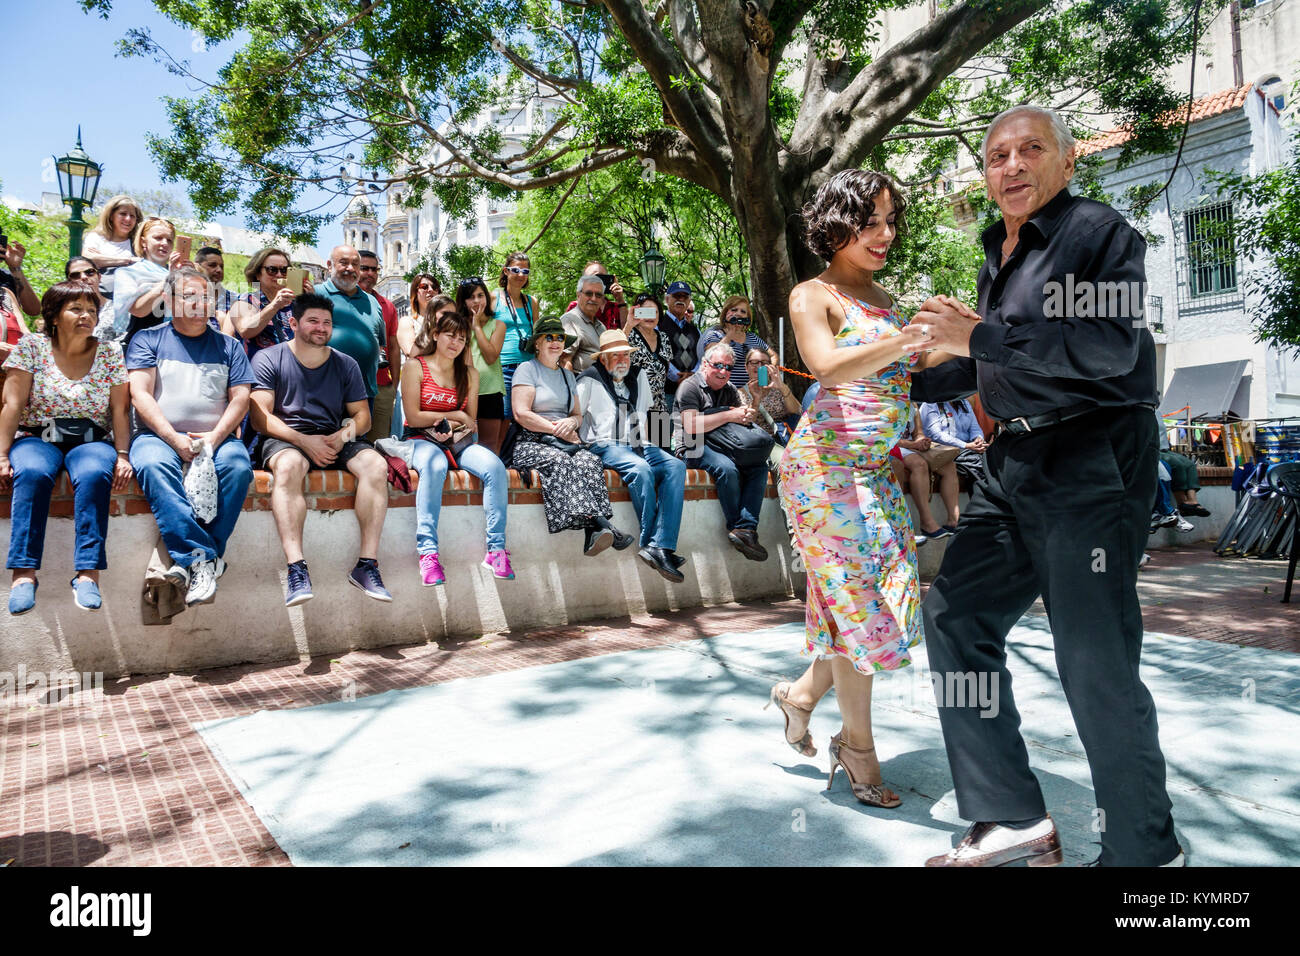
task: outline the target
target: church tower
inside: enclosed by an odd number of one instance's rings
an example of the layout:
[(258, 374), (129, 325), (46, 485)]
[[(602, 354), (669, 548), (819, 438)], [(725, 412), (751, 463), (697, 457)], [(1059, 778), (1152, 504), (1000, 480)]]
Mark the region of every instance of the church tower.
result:
[(343, 244), (354, 246), (358, 251), (367, 250), (379, 254), (379, 225), (374, 208), (368, 198), (363, 184), (358, 181), (352, 198), (343, 217)]

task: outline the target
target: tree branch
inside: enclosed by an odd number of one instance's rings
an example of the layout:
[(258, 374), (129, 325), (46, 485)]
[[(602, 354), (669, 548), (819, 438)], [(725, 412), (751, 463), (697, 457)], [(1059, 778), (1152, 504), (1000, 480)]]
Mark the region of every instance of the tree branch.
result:
[(727, 139), (721, 120), (704, 97), (692, 88), (691, 73), (677, 50), (654, 24), (639, 0), (602, 0), (626, 40), (654, 83), (675, 122), (693, 145), (700, 159), (712, 168), (713, 178), (726, 183), (731, 159), (726, 150)]
[(872, 149), (943, 80), (994, 39), (1049, 5), (1049, 0), (1007, 0), (997, 5), (984, 0), (966, 0), (894, 45), (858, 74), (852, 83), (821, 109), (816, 121), (809, 124), (791, 144), (791, 150), (807, 156), (810, 185), (817, 185), (838, 170), (860, 166)]

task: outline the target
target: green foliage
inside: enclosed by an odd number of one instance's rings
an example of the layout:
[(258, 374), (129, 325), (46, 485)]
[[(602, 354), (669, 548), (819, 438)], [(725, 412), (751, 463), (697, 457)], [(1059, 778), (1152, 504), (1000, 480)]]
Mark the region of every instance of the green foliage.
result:
[(561, 311), (575, 298), (576, 281), (589, 259), (601, 261), (620, 281), (628, 298), (645, 288), (639, 274), (639, 261), (649, 245), (652, 220), (656, 243), (669, 262), (666, 281), (683, 280), (691, 284), (699, 316), (712, 317), (728, 294), (749, 294), (748, 254), (741, 232), (728, 206), (710, 192), (674, 177), (653, 175), (637, 163), (627, 162), (584, 176), (549, 225), (544, 225), (568, 187), (524, 193), (509, 228), (498, 244), (494, 275), (508, 253), (528, 247), (532, 271), (529, 291), (538, 296), (546, 310)]
[[(568, 180), (580, 160), (617, 148), (659, 157), (682, 133), (642, 61), (605, 6), (556, 0), (362, 0), (153, 0), (160, 15), (214, 43), (236, 41), (239, 48), (193, 96), (167, 99), (170, 129), (147, 139), (165, 182), (185, 182), (198, 217), (245, 211), (251, 227), (310, 244), (338, 210), (306, 202), (312, 185), (346, 197), (356, 174), (374, 183), (405, 182), (410, 207), (435, 199), (452, 220), (470, 216), (482, 195), (516, 200), (519, 209), (510, 231), (490, 253), (480, 246), (454, 248), (425, 268), (440, 278), (495, 271), (506, 252), (531, 245), (537, 291), (550, 309), (566, 306), (584, 261), (598, 258), (633, 286), (652, 220), (674, 277), (692, 282), (702, 311), (714, 310), (727, 294), (751, 290), (746, 237), (737, 217), (751, 223), (773, 209), (797, 208), (799, 185), (788, 182), (721, 184), (718, 195), (664, 172), (646, 181), (633, 161), (585, 174), (570, 196)], [(970, 289), (978, 250), (954, 231), (942, 200), (915, 196), (968, 150), (977, 157), (988, 118), (1016, 102), (1069, 103), (1068, 119), (1080, 139), (1119, 122), (1135, 132), (1119, 156), (1122, 165), (1143, 153), (1173, 149), (1180, 129), (1169, 117), (1181, 102), (1166, 78), (1167, 65), (1192, 52), (1198, 28), (1203, 30), (1227, 0), (1081, 0), (1038, 7), (1042, 0), (965, 0), (965, 7), (992, 17), (1014, 10), (1038, 10), (945, 78), (894, 130), (880, 130), (865, 164), (903, 172), (914, 198), (913, 235), (902, 243), (888, 280), (907, 293), (926, 273), (938, 289)], [(767, 122), (775, 134), (783, 171), (801, 169), (787, 142), (803, 109), (823, 108), (820, 100), (798, 95), (808, 52), (838, 57), (845, 82), (868, 62), (886, 11), (913, 6), (912, 0), (813, 0), (808, 4), (772, 4), (768, 15), (776, 37), (787, 38), (769, 95)], [(480, 121), (489, 110), (517, 109), (522, 102), (551, 111), (523, 141)], [(124, 56), (152, 56), (180, 75), (194, 77), (187, 62), (171, 58), (144, 28), (130, 31), (120, 45)], [(544, 85), (518, 68), (519, 58), (560, 79), (564, 102), (543, 99)], [(669, 95), (685, 90), (702, 102), (713, 95), (693, 71), (669, 78)], [(1081, 163), (1074, 191), (1098, 196), (1097, 159)], [(1149, 188), (1126, 196), (1128, 214), (1139, 217), (1157, 194)], [(915, 71), (902, 61), (889, 82), (905, 93)], [(561, 136), (542, 143), (541, 132), (555, 117), (568, 122)], [(845, 112), (832, 136), (847, 135), (862, 118)], [(111, 0), (79, 0), (85, 11), (105, 15)], [(980, 198), (971, 197), (989, 220), (998, 214)], [(675, 46), (666, 22), (654, 26)], [(726, 178), (714, 169), (701, 183)], [(712, 147), (723, 156), (732, 139)]]
[(1236, 204), (1233, 225), (1235, 252), (1243, 258), (1254, 259), (1255, 269), (1248, 278), (1246, 288), (1252, 302), (1250, 313), (1255, 326), (1257, 340), (1300, 354), (1300, 147), (1298, 143), (1285, 165), (1256, 177), (1244, 177), (1235, 173), (1211, 174), (1225, 198), (1232, 198)]
[(957, 227), (946, 197), (915, 190), (910, 196), (905, 215), (906, 225), (878, 280), (907, 307), (915, 308), (930, 294), (952, 295), (969, 302), (975, 301), (976, 280), (984, 258), (979, 241)]
[(23, 272), (39, 295), (48, 287), (64, 278), (63, 268), (68, 256), (68, 244), (67, 213), (16, 213), (0, 203), (0, 232), (4, 232), (12, 242), (16, 241), (24, 246), (27, 252), (23, 265)]

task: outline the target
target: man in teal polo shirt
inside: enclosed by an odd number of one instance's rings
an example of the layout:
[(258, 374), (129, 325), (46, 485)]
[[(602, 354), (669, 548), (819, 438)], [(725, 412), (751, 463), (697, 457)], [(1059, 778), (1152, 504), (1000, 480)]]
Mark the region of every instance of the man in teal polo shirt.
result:
[(328, 346), (354, 358), (359, 365), (372, 408), (378, 388), (376, 380), (381, 348), (386, 339), (386, 331), (380, 306), (377, 300), (359, 287), (361, 257), (354, 247), (344, 245), (333, 248), (328, 264), (330, 278), (320, 289), (333, 300), (333, 332)]

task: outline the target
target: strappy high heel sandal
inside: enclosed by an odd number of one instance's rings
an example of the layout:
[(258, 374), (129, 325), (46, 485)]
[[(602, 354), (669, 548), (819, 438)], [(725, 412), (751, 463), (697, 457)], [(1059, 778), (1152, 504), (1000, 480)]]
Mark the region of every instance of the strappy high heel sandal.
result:
[(846, 755), (856, 759), (874, 758), (874, 748), (864, 749), (853, 748), (844, 743), (837, 734), (831, 738), (829, 750), (831, 758), (831, 766), (828, 778), (827, 790), (831, 789), (837, 767), (843, 767), (850, 781), (852, 793), (859, 802), (872, 807), (891, 809), (901, 805), (901, 798), (894, 794), (892, 802), (886, 799), (891, 792), (884, 784), (875, 784), (859, 783), (855, 778), (853, 770), (841, 759)]
[[(788, 700), (789, 682), (779, 682), (771, 688), (768, 704), (764, 705), (764, 710), (774, 704), (781, 710), (785, 723), (785, 739), (788, 745), (801, 755), (809, 757), (816, 756), (817, 752), (810, 733), (807, 728), (813, 710), (803, 708)], [(792, 713), (804, 721), (804, 732), (798, 740), (790, 740), (790, 726)]]

